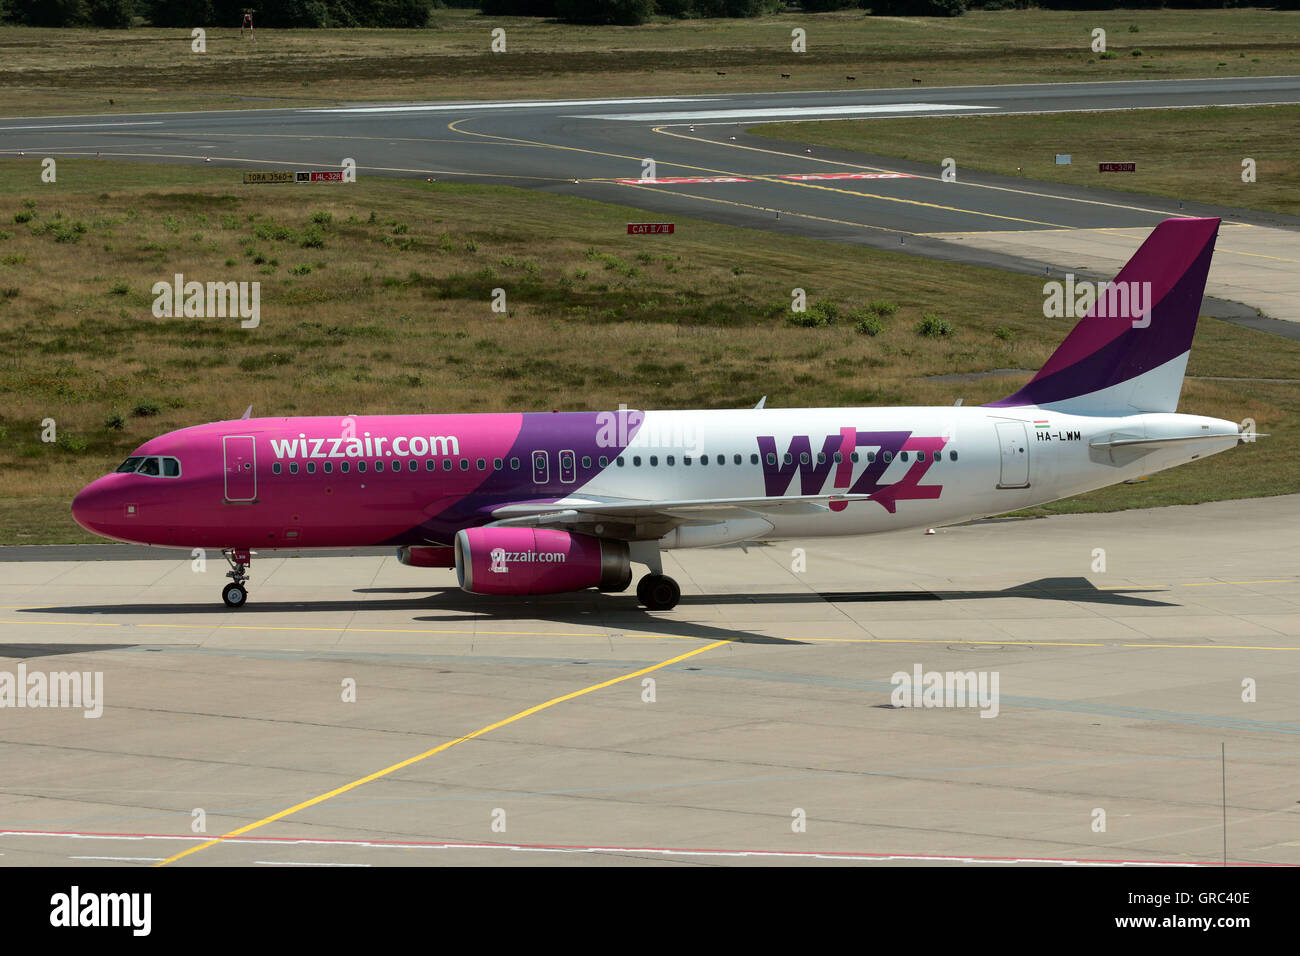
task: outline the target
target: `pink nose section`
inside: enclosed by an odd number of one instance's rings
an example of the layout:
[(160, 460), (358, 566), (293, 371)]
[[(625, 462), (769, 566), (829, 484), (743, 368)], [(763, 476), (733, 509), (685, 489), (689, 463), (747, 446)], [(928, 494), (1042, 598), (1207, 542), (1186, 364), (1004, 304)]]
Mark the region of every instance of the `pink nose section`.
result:
[(101, 478), (87, 486), (75, 496), (71, 506), (72, 517), (81, 527), (92, 533), (102, 535), (107, 533), (107, 525), (114, 519), (113, 508), (114, 496), (110, 490), (104, 487), (104, 479)]

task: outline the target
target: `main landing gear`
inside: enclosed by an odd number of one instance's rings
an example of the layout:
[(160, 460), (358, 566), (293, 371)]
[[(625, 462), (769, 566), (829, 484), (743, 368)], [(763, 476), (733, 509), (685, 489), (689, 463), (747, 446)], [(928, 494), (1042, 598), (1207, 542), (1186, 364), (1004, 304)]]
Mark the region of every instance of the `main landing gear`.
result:
[(250, 552), (246, 549), (225, 549), (221, 552), (231, 567), (226, 576), (232, 578), (232, 583), (226, 585), (222, 592), (223, 601), (229, 608), (238, 608), (244, 606), (247, 600), (247, 591), (244, 583), (249, 579), (246, 570), (251, 561)]
[(650, 573), (641, 578), (637, 586), (637, 596), (640, 603), (649, 610), (670, 610), (678, 604), (680, 597), (680, 588), (672, 578), (660, 573)]

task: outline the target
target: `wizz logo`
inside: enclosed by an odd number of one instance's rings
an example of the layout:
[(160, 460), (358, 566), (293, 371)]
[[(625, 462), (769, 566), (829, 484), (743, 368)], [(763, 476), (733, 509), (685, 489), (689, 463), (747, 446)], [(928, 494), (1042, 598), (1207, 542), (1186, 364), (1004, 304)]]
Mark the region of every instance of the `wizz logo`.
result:
[[(793, 436), (785, 455), (778, 452), (774, 435), (757, 437), (768, 498), (786, 496), (797, 472), (800, 495), (816, 495), (824, 492), (828, 478), (833, 475), (831, 489), (852, 494), (867, 494), (890, 513), (895, 513), (899, 500), (934, 499), (940, 497), (943, 486), (918, 484), (948, 440), (943, 437), (920, 437), (909, 431), (859, 431), (853, 427), (842, 427), (839, 434), (826, 437), (819, 452), (813, 452), (810, 436)], [(903, 452), (918, 453), (900, 479), (888, 485), (881, 482), (883, 474)], [(860, 449), (866, 449), (871, 453), (859, 455), (859, 465), (864, 457), (867, 464), (854, 481), (854, 455)], [(836, 511), (843, 510), (848, 502), (832, 502), (830, 508)]]

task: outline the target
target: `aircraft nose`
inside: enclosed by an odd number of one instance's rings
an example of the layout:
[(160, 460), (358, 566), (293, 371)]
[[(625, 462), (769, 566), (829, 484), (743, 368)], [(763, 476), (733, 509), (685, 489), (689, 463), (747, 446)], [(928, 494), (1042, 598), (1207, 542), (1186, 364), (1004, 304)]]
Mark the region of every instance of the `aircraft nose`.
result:
[(108, 523), (112, 520), (114, 495), (106, 485), (106, 478), (100, 478), (85, 487), (74, 497), (71, 507), (73, 519), (85, 530), (98, 535), (105, 535)]

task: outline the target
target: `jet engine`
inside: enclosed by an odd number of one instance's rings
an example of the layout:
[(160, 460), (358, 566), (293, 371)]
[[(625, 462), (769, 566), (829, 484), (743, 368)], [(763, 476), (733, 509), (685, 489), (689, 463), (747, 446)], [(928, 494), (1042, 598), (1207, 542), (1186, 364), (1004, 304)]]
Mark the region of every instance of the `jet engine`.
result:
[(460, 587), (470, 593), (496, 595), (525, 595), (563, 593), (595, 587), (602, 591), (621, 591), (627, 589), (632, 576), (627, 542), (550, 529), (503, 527), (462, 529), (455, 538), (455, 565)]

